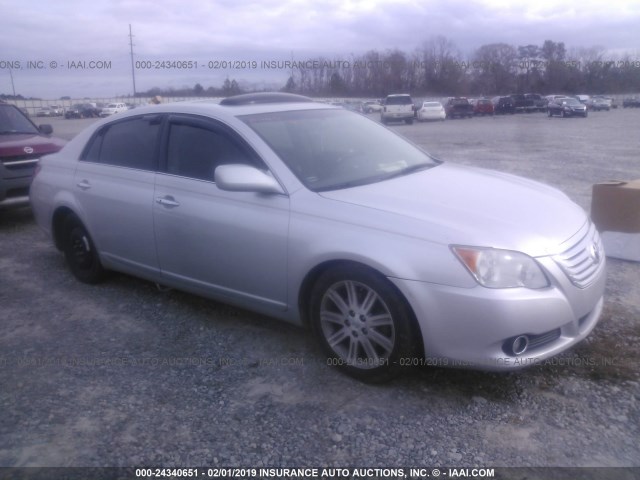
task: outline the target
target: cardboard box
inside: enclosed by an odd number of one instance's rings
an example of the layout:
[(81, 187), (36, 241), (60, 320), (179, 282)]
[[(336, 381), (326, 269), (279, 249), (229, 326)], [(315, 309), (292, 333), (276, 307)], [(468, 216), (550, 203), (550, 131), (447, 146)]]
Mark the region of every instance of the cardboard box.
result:
[(640, 233), (636, 234), (606, 231), (601, 233), (601, 238), (604, 250), (607, 257), (640, 262)]
[(640, 179), (628, 182), (614, 181), (600, 183), (593, 185), (591, 212), (591, 218), (600, 232), (607, 231), (630, 233), (640, 233)]
[(621, 181), (611, 181), (593, 185), (593, 189), (591, 209), (591, 217), (596, 227), (601, 234), (606, 255), (611, 257), (629, 260), (640, 261), (640, 179), (627, 182)]

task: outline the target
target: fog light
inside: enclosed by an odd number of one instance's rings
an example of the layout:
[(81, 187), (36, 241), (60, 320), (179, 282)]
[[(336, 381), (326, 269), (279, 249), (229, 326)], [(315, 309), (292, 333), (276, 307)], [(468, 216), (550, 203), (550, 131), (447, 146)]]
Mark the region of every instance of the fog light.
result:
[(511, 350), (514, 355), (521, 355), (525, 353), (528, 348), (529, 344), (529, 340), (526, 335), (517, 336), (513, 341), (511, 345)]

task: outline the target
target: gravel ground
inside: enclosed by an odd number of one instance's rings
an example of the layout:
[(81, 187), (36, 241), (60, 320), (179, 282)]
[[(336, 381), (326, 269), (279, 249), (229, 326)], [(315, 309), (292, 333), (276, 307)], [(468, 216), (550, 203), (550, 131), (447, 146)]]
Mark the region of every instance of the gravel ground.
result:
[[(153, 284), (118, 274), (100, 286), (82, 285), (71, 277), (61, 256), (34, 223), (29, 208), (0, 213), (0, 466), (235, 466), (240, 467), (457, 466), (640, 466), (640, 356), (640, 264), (609, 259), (606, 305), (601, 322), (586, 342), (546, 364), (515, 373), (490, 373), (417, 367), (391, 383), (373, 386), (359, 383), (330, 368), (308, 332), (252, 313), (175, 291), (161, 292)], [(560, 119), (538, 114), (390, 126), (442, 159), (516, 173), (557, 186), (588, 210), (592, 184), (602, 180), (640, 178), (640, 110), (620, 110), (594, 113), (586, 119)], [(68, 139), (91, 120), (53, 120), (55, 132)]]

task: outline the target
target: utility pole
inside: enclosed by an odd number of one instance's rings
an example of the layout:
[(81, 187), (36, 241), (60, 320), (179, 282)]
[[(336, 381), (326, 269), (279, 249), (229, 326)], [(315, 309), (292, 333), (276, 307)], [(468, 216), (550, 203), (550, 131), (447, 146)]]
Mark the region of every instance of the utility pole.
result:
[(129, 24), (129, 41), (130, 45), (131, 65), (132, 70), (133, 90), (133, 95), (135, 98), (136, 94), (135, 71), (134, 63), (133, 42), (133, 38), (131, 24)]
[(13, 95), (14, 101), (16, 97), (15, 90), (14, 81), (12, 73), (12, 69), (10, 67), (9, 72), (11, 80)]

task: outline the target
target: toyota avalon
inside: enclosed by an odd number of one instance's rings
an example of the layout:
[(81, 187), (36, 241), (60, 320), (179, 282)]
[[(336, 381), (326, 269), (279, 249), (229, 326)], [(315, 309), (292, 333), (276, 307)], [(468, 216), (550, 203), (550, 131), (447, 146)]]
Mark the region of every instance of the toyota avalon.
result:
[(509, 370), (538, 363), (575, 345), (591, 333), (602, 311), (606, 263), (598, 233), (583, 210), (556, 189), (516, 176), (442, 162), (378, 123), (361, 115), (295, 95), (264, 93), (231, 97), (218, 104), (206, 101), (142, 107), (96, 123), (70, 141), (61, 152), (44, 158), (30, 190), (35, 219), (65, 256), (70, 270), (81, 282), (98, 283), (111, 269), (312, 328), (331, 363), (363, 381), (382, 381), (396, 374), (405, 365), (424, 364), (492, 370)]

